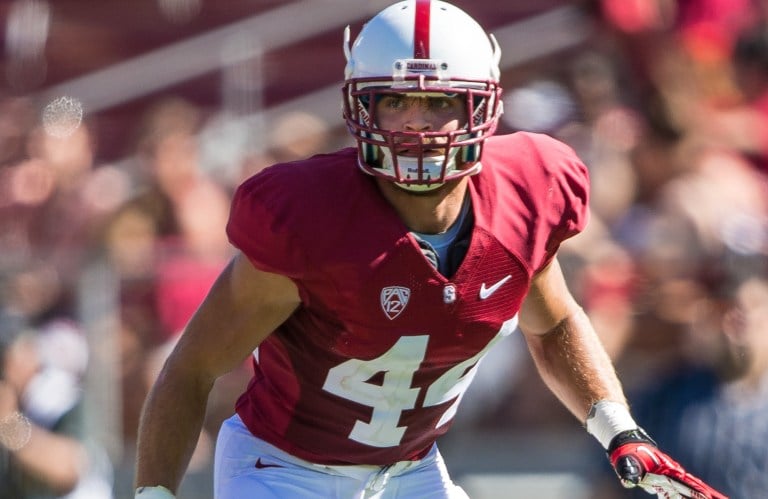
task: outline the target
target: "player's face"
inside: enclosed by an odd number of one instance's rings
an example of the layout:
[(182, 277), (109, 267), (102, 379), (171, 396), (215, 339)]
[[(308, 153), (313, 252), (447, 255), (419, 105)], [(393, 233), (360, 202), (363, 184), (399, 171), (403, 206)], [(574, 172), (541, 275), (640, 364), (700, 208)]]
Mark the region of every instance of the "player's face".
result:
[[(457, 130), (464, 127), (467, 121), (467, 112), (464, 98), (460, 96), (454, 96), (439, 94), (424, 96), (401, 94), (389, 94), (381, 97), (377, 102), (376, 109), (377, 125), (382, 129), (407, 132), (448, 132)], [(401, 154), (407, 155), (407, 151), (402, 151)]]

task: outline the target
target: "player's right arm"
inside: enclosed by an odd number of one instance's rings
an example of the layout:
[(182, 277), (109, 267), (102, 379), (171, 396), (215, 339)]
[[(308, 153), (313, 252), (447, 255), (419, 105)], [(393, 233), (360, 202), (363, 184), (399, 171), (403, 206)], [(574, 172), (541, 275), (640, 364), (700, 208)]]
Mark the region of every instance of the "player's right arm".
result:
[(136, 488), (161, 486), (175, 492), (181, 482), (198, 439), (204, 419), (209, 392), (217, 378), (239, 366), (270, 333), (290, 316), (301, 302), (296, 284), (287, 277), (257, 270), (244, 255), (238, 254), (223, 271), (186, 327), (175, 348), (168, 358), (145, 403), (139, 427), (136, 479)]

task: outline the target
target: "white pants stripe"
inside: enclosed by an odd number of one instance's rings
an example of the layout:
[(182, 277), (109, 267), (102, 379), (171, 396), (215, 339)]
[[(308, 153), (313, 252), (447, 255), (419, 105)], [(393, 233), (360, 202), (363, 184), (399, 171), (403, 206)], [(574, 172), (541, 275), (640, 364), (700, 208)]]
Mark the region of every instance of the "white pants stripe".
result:
[(467, 499), (465, 492), (451, 481), (443, 460), (436, 446), (420, 461), (403, 461), (384, 467), (369, 465), (329, 466), (312, 463), (295, 457), (252, 435), (236, 414), (224, 422), (218, 436), (216, 450), (214, 476), (214, 499), (325, 499), (329, 498), (348, 499)]

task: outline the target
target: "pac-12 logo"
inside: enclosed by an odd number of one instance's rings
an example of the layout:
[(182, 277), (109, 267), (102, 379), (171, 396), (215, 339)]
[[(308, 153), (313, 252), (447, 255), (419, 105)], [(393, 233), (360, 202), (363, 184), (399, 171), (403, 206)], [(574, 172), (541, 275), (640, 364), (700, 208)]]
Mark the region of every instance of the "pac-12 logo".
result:
[(391, 321), (402, 313), (408, 303), (411, 292), (409, 288), (398, 286), (389, 286), (381, 289), (380, 302), (384, 312)]

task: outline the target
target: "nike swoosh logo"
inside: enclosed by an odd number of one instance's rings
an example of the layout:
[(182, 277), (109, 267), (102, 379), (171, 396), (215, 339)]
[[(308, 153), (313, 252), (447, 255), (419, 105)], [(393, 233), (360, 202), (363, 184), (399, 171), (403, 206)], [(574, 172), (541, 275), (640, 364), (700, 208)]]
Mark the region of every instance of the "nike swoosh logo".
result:
[(507, 275), (499, 281), (487, 288), (484, 282), (481, 284), (480, 293), (480, 299), (484, 300), (491, 296), (494, 293), (505, 283), (513, 276)]
[(255, 464), (255, 468), (259, 469), (272, 468), (282, 468), (283, 466), (275, 464), (266, 464), (262, 463), (261, 458), (258, 458)]

